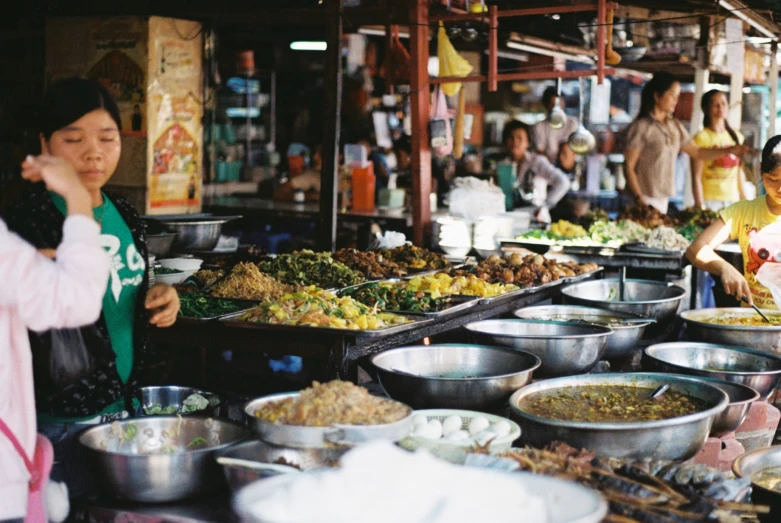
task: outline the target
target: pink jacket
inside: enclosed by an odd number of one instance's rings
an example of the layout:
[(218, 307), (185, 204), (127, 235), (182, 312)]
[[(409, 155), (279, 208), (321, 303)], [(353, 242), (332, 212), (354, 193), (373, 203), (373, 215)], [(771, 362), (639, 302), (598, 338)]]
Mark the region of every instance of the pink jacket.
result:
[[(36, 440), (36, 418), (33, 383), (32, 360), (27, 330), (43, 331), (53, 328), (78, 327), (95, 321), (99, 316), (108, 278), (108, 257), (99, 243), (100, 230), (95, 222), (85, 216), (73, 216), (66, 219), (63, 228), (63, 240), (57, 251), (56, 262), (43, 257), (29, 244), (7, 230), (5, 223), (0, 219), (0, 415), (32, 458)], [(24, 517), (26, 512), (28, 473), (23, 461), (5, 436), (0, 433), (0, 520)]]

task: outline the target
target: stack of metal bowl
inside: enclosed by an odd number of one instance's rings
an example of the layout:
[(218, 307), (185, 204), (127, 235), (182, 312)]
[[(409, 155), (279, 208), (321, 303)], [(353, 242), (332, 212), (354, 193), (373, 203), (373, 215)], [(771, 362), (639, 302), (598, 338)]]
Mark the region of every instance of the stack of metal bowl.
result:
[(758, 392), (762, 399), (767, 399), (776, 388), (781, 380), (781, 357), (761, 351), (728, 345), (688, 342), (675, 342), (649, 346), (644, 351), (642, 365), (644, 370), (679, 373), (713, 378), (750, 387)]
[(667, 336), (675, 330), (676, 316), (682, 301), (686, 295), (685, 289), (674, 284), (647, 280), (630, 279), (625, 281), (623, 299), (621, 299), (619, 279), (604, 279), (602, 280), (580, 282), (564, 287), (561, 291), (564, 303), (593, 307), (631, 314), (642, 317), (655, 319), (657, 323), (649, 326), (645, 329), (644, 338), (653, 340)]
[(465, 326), (474, 342), (482, 345), (501, 346), (530, 353), (541, 359), (541, 365), (535, 373), (536, 377), (547, 377), (564, 376), (589, 372), (594, 368), (605, 353), (608, 337), (614, 332), (609, 328), (597, 325), (569, 323), (565, 322), (512, 319), (499, 319), (474, 322)]
[[(710, 432), (714, 419), (728, 406), (728, 398), (725, 392), (715, 386), (694, 378), (666, 374), (648, 373), (636, 373), (614, 374), (601, 374), (566, 377), (541, 381), (527, 386), (513, 394), (510, 400), (511, 416), (522, 428), (522, 443), (541, 448), (552, 441), (561, 441), (577, 449), (583, 448), (591, 450), (600, 456), (633, 459), (653, 458), (659, 460), (685, 460), (694, 456), (703, 446)], [(634, 422), (589, 422), (558, 420), (540, 417), (524, 411), (524, 400), (538, 393), (555, 391), (573, 387), (596, 386), (629, 386), (652, 390), (665, 384), (669, 385), (671, 390), (702, 400), (706, 404), (702, 411), (670, 419)]]
[[(734, 307), (736, 308), (715, 308), (686, 311), (680, 314), (686, 326), (687, 338), (691, 340), (737, 346), (749, 344), (753, 347), (764, 351), (771, 352), (781, 355), (781, 325), (767, 325), (757, 324), (749, 326), (716, 324), (708, 321), (708, 319), (724, 315), (737, 316), (758, 316), (756, 312), (749, 308)], [(765, 311), (774, 316), (778, 316), (778, 311)]]
[(769, 506), (770, 512), (764, 514), (760, 512), (756, 515), (761, 523), (778, 523), (781, 519), (781, 491), (756, 484), (757, 477), (763, 470), (771, 469), (781, 475), (781, 446), (772, 446), (765, 448), (757, 449), (746, 453), (738, 457), (733, 463), (733, 471), (737, 477), (742, 478), (747, 477), (752, 479), (752, 490), (751, 499), (754, 504)]
[(505, 402), (514, 392), (530, 382), (534, 371), (540, 366), (540, 359), (529, 353), (505, 348), (462, 344), (439, 344), (426, 346), (412, 346), (388, 350), (372, 357), (371, 362), (377, 371), (380, 382), (390, 397), (418, 409), (434, 409), (438, 408), (488, 411)]
[[(653, 319), (639, 317), (633, 314), (592, 307), (573, 305), (543, 305), (523, 308), (513, 312), (519, 319), (557, 321), (575, 321), (600, 325), (611, 328), (614, 332), (608, 338), (604, 358), (610, 360), (622, 358), (631, 354), (643, 337), (646, 327), (653, 323)], [(633, 320), (629, 323), (619, 323), (623, 320)]]
[[(154, 503), (175, 501), (211, 492), (224, 486), (224, 480), (215, 459), (216, 453), (247, 437), (248, 433), (244, 427), (230, 422), (209, 418), (160, 416), (127, 420), (96, 426), (85, 430), (79, 437), (79, 444), (84, 448), (88, 462), (101, 487), (111, 496), (124, 500)], [(139, 448), (151, 435), (162, 445), (164, 440), (173, 437), (177, 442), (175, 452), (139, 453)], [(135, 437), (120, 442), (119, 434), (127, 435), (129, 428)], [(199, 444), (193, 448), (193, 443), (202, 440), (206, 441), (204, 448)]]

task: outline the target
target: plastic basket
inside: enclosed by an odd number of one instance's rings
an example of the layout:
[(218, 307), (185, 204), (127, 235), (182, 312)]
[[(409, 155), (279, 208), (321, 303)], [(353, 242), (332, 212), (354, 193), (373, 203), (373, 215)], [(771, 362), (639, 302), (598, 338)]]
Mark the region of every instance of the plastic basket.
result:
[[(502, 420), (510, 424), (511, 430), (508, 435), (496, 438), (491, 441), (488, 448), (491, 453), (497, 453), (505, 451), (512, 447), (512, 443), (520, 437), (521, 433), (520, 426), (511, 420), (495, 415), (473, 411), (446, 409), (431, 409), (427, 410), (415, 410), (412, 416), (425, 415), (428, 421), (435, 420), (442, 422), (449, 416), (457, 415), (462, 418), (462, 429), (467, 430), (472, 419), (481, 416), (487, 418), (491, 425)], [(432, 440), (411, 435), (399, 442), (399, 445), (408, 450), (426, 449), (434, 455), (440, 458), (456, 464), (463, 464), (468, 453), (476, 445), (472, 440), (460, 441)]]

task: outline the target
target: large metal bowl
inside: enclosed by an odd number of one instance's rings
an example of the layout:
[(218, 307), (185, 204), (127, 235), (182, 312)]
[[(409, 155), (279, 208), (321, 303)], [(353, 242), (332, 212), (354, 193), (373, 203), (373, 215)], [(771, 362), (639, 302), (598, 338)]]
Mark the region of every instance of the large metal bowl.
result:
[(245, 414), (250, 425), (254, 432), (260, 439), (277, 445), (301, 448), (315, 448), (330, 447), (334, 445), (349, 446), (375, 440), (400, 441), (409, 435), (412, 431), (413, 426), (412, 421), (413, 414), (410, 408), (408, 416), (393, 423), (374, 425), (344, 425), (336, 424), (332, 426), (300, 426), (276, 424), (260, 419), (254, 413), (265, 404), (299, 396), (299, 392), (270, 395), (255, 399), (247, 403), (245, 407)]
[(169, 233), (161, 233), (159, 234), (147, 234), (146, 238), (147, 242), (147, 248), (149, 253), (156, 256), (157, 258), (161, 258), (167, 255), (170, 251), (177, 234)]
[[(751, 451), (739, 456), (733, 463), (732, 469), (737, 477), (750, 477), (754, 474), (764, 469), (769, 468), (781, 467), (781, 446), (772, 446)], [(759, 520), (763, 523), (778, 523), (781, 519), (781, 493), (752, 484), (752, 492), (751, 496), (753, 504), (770, 506), (769, 514), (758, 514)]]
[(714, 378), (702, 377), (698, 377), (697, 379), (703, 380), (716, 386), (722, 390), (728, 395), (729, 403), (726, 409), (714, 419), (713, 425), (711, 429), (710, 435), (714, 437), (720, 437), (735, 431), (743, 422), (747, 416), (752, 403), (760, 399), (759, 393), (753, 388), (743, 385)]
[[(697, 379), (673, 375), (652, 373), (636, 373), (616, 374), (602, 374), (566, 377), (538, 382), (527, 386), (517, 392), (510, 398), (511, 415), (522, 427), (521, 442), (540, 448), (552, 441), (561, 441), (577, 448), (590, 449), (600, 456), (633, 459), (651, 458), (661, 460), (685, 460), (695, 455), (704, 444), (710, 432), (714, 418), (728, 406), (728, 395), (717, 387)], [(664, 420), (620, 423), (598, 423), (565, 421), (542, 418), (523, 411), (520, 407), (521, 401), (534, 394), (568, 387), (605, 385), (632, 386), (653, 389), (668, 383), (671, 389), (705, 401), (708, 409), (693, 414)]]
[[(324, 448), (318, 449), (299, 449), (274, 445), (266, 442), (256, 440), (241, 443), (232, 446), (219, 453), (217, 461), (221, 466), (232, 492), (236, 493), (243, 487), (254, 481), (298, 470), (307, 471), (328, 468), (335, 466), (345, 450)], [(278, 464), (281, 459), (289, 465), (290, 471), (284, 471), (284, 465)], [(277, 465), (276, 471), (268, 467), (259, 468), (258, 464), (265, 465)]]
[(190, 387), (174, 386), (149, 386), (137, 389), (136, 396), (140, 403), (139, 416), (147, 416), (145, 409), (157, 405), (164, 407), (172, 406), (181, 409), (186, 398), (192, 394), (200, 394), (210, 401), (210, 405), (206, 409), (190, 413), (180, 413), (184, 416), (216, 416), (220, 403), (220, 399), (214, 394)]
[(642, 362), (643, 369), (661, 372), (670, 372), (709, 377), (747, 386), (757, 391), (763, 399), (767, 399), (776, 388), (781, 380), (781, 357), (761, 351), (745, 348), (719, 344), (688, 342), (676, 342), (653, 345), (645, 349)]
[(542, 305), (523, 308), (514, 312), (515, 316), (521, 319), (539, 320), (578, 321), (591, 323), (606, 326), (612, 329), (614, 333), (608, 336), (604, 358), (609, 360), (625, 357), (633, 351), (642, 338), (646, 328), (653, 321), (622, 324), (616, 324), (614, 319), (631, 319), (636, 320), (640, 317), (633, 314), (591, 307), (574, 305)]
[(370, 360), (378, 372), (379, 380), (390, 397), (418, 409), (443, 408), (447, 409), (488, 410), (507, 400), (514, 392), (530, 382), (533, 371), (540, 366), (540, 359), (532, 354), (505, 348), (456, 344), (440, 344), (442, 345), (415, 346), (392, 349), (373, 356)]
[(473, 341), (478, 344), (508, 347), (533, 354), (541, 360), (541, 364), (535, 375), (539, 377), (549, 377), (570, 375), (588, 372), (594, 368), (605, 353), (607, 339), (613, 332), (610, 328), (594, 325), (581, 325), (563, 322), (512, 319), (504, 320), (499, 319), (474, 322), (465, 326)]
[(166, 228), (171, 232), (176, 233), (176, 238), (173, 245), (173, 249), (177, 251), (209, 251), (215, 248), (219, 240), (223, 224), (231, 220), (218, 218), (205, 218), (207, 219), (172, 221), (163, 221)]
[[(79, 443), (83, 446), (93, 473), (107, 493), (119, 499), (153, 503), (174, 501), (211, 492), (223, 486), (224, 482), (220, 469), (214, 458), (215, 453), (248, 436), (248, 431), (242, 426), (221, 420), (192, 417), (184, 418), (159, 416), (127, 420), (91, 427), (79, 435)], [(137, 431), (136, 441), (141, 442), (147, 429), (152, 429), (158, 439), (164, 429), (169, 434), (179, 433), (176, 447), (184, 450), (175, 453), (143, 454), (131, 453), (132, 442), (122, 444), (129, 449), (117, 451), (118, 439), (110, 435), (113, 426), (117, 425), (123, 431), (131, 424), (135, 424)], [(209, 447), (190, 450), (185, 447), (199, 437), (206, 438)]]
[(657, 339), (670, 333), (674, 328), (676, 314), (686, 293), (685, 289), (674, 284), (647, 280), (628, 279), (625, 283), (625, 296), (623, 301), (619, 301), (619, 279), (604, 279), (577, 283), (564, 287), (561, 291), (564, 303), (594, 307), (633, 314), (637, 316), (656, 319), (657, 323), (646, 327), (644, 335), (644, 339)]
[[(769, 326), (763, 326), (757, 325), (747, 326), (720, 325), (704, 321), (709, 317), (722, 314), (756, 316), (756, 312), (749, 308), (733, 307), (735, 308), (712, 308), (681, 312), (681, 316), (686, 326), (687, 338), (696, 341), (716, 343), (739, 346), (750, 346), (760, 350), (781, 355), (781, 325)], [(777, 315), (779, 311), (766, 311)]]

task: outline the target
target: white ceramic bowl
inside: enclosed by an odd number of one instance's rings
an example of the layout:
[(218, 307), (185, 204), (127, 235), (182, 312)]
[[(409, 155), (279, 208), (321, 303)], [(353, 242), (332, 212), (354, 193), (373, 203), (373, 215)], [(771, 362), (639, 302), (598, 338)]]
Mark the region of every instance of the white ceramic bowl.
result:
[(471, 246), (465, 246), (445, 245), (440, 243), (440, 247), (447, 255), (455, 257), (466, 257), (471, 250)]
[(170, 258), (166, 259), (157, 260), (162, 267), (180, 270), (185, 272), (190, 271), (194, 272), (200, 269), (203, 262), (202, 260), (194, 258)]
[(156, 283), (165, 283), (169, 285), (172, 285), (184, 282), (188, 278), (193, 275), (195, 271), (182, 271), (181, 273), (171, 274), (155, 274), (154, 281)]

